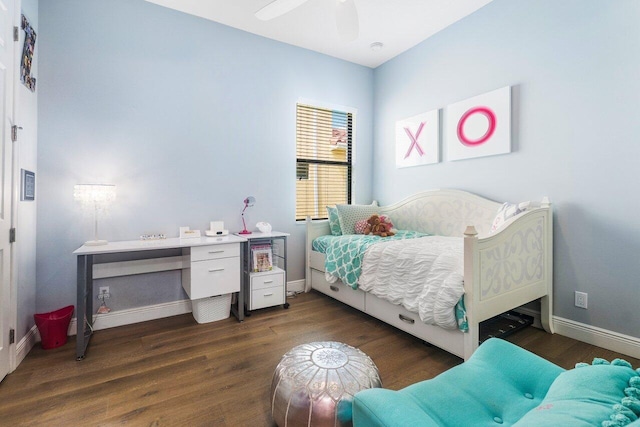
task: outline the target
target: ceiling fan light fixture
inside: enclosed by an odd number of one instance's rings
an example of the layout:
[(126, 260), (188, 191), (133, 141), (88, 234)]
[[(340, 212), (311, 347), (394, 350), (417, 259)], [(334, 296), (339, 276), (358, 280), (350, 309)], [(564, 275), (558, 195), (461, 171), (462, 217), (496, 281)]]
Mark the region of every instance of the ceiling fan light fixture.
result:
[(255, 14), (256, 18), (261, 20), (266, 21), (273, 19), (282, 15), (296, 8), (304, 3), (309, 0), (274, 0), (259, 10)]
[(381, 51), (384, 46), (385, 45), (381, 42), (374, 42), (370, 44), (370, 49), (375, 52)]
[(359, 22), (358, 13), (355, 5), (354, 0), (338, 0), (336, 3), (336, 23), (339, 36), (343, 42), (351, 42), (358, 38), (359, 30)]

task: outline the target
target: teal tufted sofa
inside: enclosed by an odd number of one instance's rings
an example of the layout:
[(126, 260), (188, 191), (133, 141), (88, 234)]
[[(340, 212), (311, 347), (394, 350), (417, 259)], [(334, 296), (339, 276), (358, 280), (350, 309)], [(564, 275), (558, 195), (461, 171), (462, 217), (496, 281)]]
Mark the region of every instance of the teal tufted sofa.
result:
[(432, 379), (417, 383), (398, 391), (379, 388), (360, 391), (355, 395), (353, 403), (353, 427), (449, 426), (456, 427), (489, 426), (493, 427), (508, 426), (526, 427), (563, 426), (573, 427), (590, 426), (612, 427), (629, 425), (640, 426), (640, 375), (627, 362), (617, 359), (610, 363), (601, 359), (595, 359), (592, 365), (578, 364), (575, 369), (566, 370), (509, 342), (493, 338), (483, 343), (468, 361), (449, 370)]

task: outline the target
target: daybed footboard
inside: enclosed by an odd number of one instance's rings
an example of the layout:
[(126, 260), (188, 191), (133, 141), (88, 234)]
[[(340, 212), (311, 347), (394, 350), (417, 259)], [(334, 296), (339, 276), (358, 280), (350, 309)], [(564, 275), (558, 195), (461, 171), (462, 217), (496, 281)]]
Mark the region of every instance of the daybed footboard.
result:
[[(486, 237), (479, 238), (474, 226), (469, 226), (465, 232), (464, 253), (464, 279), (465, 301), (469, 331), (465, 337), (465, 348), (473, 351), (477, 347), (479, 323), (496, 315), (541, 298), (541, 322), (544, 329), (553, 334), (552, 312), (552, 215), (549, 203), (545, 198), (542, 208), (537, 208), (509, 220), (500, 231)], [(471, 354), (465, 354), (465, 359)]]

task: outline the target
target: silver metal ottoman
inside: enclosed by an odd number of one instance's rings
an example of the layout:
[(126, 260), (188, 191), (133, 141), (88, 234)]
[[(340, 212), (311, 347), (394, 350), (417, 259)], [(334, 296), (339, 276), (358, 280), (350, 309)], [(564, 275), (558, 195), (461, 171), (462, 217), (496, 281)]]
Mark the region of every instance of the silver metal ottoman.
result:
[(283, 356), (274, 373), (271, 389), (271, 405), (273, 418), (279, 427), (310, 426), (318, 427), (331, 426), (352, 426), (352, 400), (355, 393), (363, 389), (381, 387), (382, 385), (377, 367), (365, 353), (358, 349), (343, 343), (335, 342), (314, 342), (295, 347)]

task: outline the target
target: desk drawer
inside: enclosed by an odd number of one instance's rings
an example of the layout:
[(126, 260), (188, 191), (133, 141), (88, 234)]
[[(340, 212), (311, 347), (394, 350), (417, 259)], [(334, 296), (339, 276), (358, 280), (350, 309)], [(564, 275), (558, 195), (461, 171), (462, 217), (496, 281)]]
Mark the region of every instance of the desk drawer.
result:
[(240, 245), (236, 243), (231, 243), (229, 244), (224, 244), (203, 246), (191, 247), (191, 261), (197, 261), (208, 260), (232, 257), (240, 257)]
[(254, 310), (279, 305), (285, 303), (284, 286), (277, 286), (275, 287), (265, 288), (252, 290), (251, 295), (250, 310)]
[(277, 271), (269, 274), (261, 273), (252, 273), (251, 276), (251, 290), (253, 290), (274, 287), (284, 287), (284, 271)]
[(192, 262), (190, 272), (190, 292), (188, 292), (190, 299), (196, 299), (240, 291), (240, 264), (239, 257), (202, 261)]

